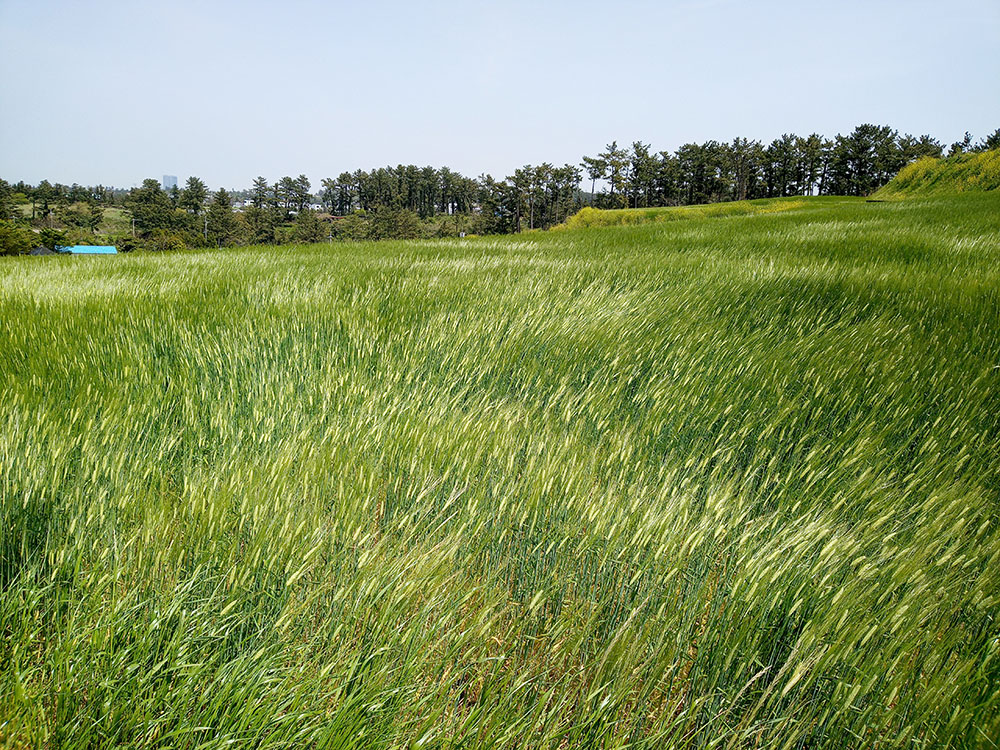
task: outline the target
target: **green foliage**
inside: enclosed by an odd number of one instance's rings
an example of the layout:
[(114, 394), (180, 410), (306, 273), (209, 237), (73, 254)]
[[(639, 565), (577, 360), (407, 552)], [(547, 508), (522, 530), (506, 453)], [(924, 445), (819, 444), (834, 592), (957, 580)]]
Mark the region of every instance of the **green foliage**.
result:
[(92, 233), (96, 231), (103, 219), (103, 210), (99, 205), (82, 202), (76, 202), (67, 206), (58, 212), (58, 217), (61, 222), (68, 227), (87, 230)]
[(329, 228), (321, 222), (314, 211), (305, 208), (296, 215), (294, 235), (295, 241), (306, 243), (313, 243), (328, 240), (330, 232)]
[(91, 230), (77, 227), (74, 227), (63, 231), (64, 246), (107, 244), (102, 237), (96, 236)]
[(182, 250), (186, 248), (186, 244), (183, 236), (177, 233), (163, 230), (157, 230), (152, 236), (147, 244), (148, 249), (159, 252), (178, 251)]
[(886, 199), (954, 193), (968, 191), (984, 191), (1000, 189), (1000, 149), (969, 153), (959, 152), (945, 159), (923, 158), (902, 169), (894, 179), (873, 196), (879, 199)]
[(668, 208), (624, 209), (611, 210), (586, 207), (567, 219), (565, 223), (555, 228), (560, 230), (581, 228), (634, 225), (692, 219), (721, 218), (740, 216), (769, 214), (824, 205), (842, 204), (851, 200), (842, 198), (776, 198)]
[(231, 197), (227, 191), (220, 189), (215, 194), (212, 202), (207, 211), (207, 235), (209, 243), (218, 247), (233, 244), (237, 237), (240, 225), (233, 213)]
[(19, 199), (23, 201), (24, 196), (15, 193), (11, 185), (5, 180), (0, 177), (0, 221), (4, 221), (11, 220), (17, 217), (16, 202)]
[(977, 151), (985, 151), (997, 149), (1000, 149), (1000, 128), (998, 128), (983, 139), (977, 146)]
[(123, 234), (131, 234), (131, 216), (127, 210), (117, 207), (113, 207), (103, 209), (102, 223), (97, 230), (111, 236), (115, 236)]
[[(300, 174), (298, 178), (292, 178), (286, 175), (271, 187), (271, 203), (284, 209), (284, 214), (282, 218), (290, 219), (294, 212), (299, 213), (305, 210), (310, 200), (310, 182), (304, 174)], [(254, 191), (256, 196), (266, 185), (266, 180), (262, 183), (255, 181)]]
[(141, 242), (137, 239), (126, 233), (121, 235), (113, 236), (109, 238), (111, 244), (115, 246), (120, 253), (128, 253), (141, 248)]
[(208, 190), (206, 184), (198, 177), (192, 176), (187, 179), (184, 190), (181, 193), (178, 200), (178, 205), (183, 209), (197, 216), (202, 212), (205, 203), (208, 197)]
[(58, 251), (62, 248), (68, 246), (70, 243), (67, 233), (65, 231), (53, 229), (42, 229), (38, 234), (39, 244), (43, 247), (54, 252)]
[(131, 212), (135, 230), (141, 237), (150, 237), (156, 230), (165, 231), (172, 230), (176, 224), (176, 218), (175, 211), (166, 193), (162, 190), (159, 182), (154, 179), (145, 179), (141, 187), (131, 191), (126, 203)]
[(266, 205), (269, 192), (268, 182), (262, 175), (253, 180), (252, 192), (253, 208), (260, 210)]
[(1000, 526), (997, 522), (1000, 318), (1000, 192), (887, 203), (809, 200), (795, 209), (492, 238), (128, 256), (99, 262), (0, 260), (0, 732), (13, 747), (700, 748), (986, 747), (1000, 732)]
[(276, 230), (283, 217), (278, 209), (268, 206), (260, 206), (252, 205), (244, 210), (243, 217), (247, 238), (251, 244), (273, 244), (276, 240)]
[[(665, 151), (653, 154), (649, 145), (634, 141), (630, 150), (611, 144), (597, 157), (584, 157), (583, 164), (591, 181), (591, 206), (608, 209), (662, 207), (788, 196), (835, 195), (864, 196), (885, 183), (904, 165), (923, 156), (941, 156), (941, 144), (929, 136), (901, 135), (889, 127), (863, 123), (849, 134), (827, 139), (816, 133), (804, 137), (787, 133), (767, 144), (738, 137), (728, 144), (715, 141), (682, 144), (673, 154)], [(594, 195), (597, 179), (605, 180), (607, 191)]]
[(7, 219), (0, 219), (0, 255), (18, 255), (26, 253), (32, 249), (35, 238), (33, 233), (18, 223)]
[(441, 216), (424, 223), (421, 227), (421, 237), (435, 237), (439, 238), (464, 236), (471, 233), (474, 222), (473, 218), (464, 214), (457, 214), (450, 216)]
[(414, 239), (420, 236), (421, 232), (419, 217), (415, 212), (404, 209), (382, 207), (372, 212), (369, 218), (368, 238), (376, 240), (383, 239)]
[(59, 203), (61, 196), (61, 191), (46, 180), (42, 180), (32, 192), (32, 218), (39, 226), (48, 225), (55, 206)]
[(357, 211), (335, 219), (332, 225), (333, 229), (334, 237), (339, 240), (350, 241), (361, 241), (369, 238), (370, 224), (366, 211)]

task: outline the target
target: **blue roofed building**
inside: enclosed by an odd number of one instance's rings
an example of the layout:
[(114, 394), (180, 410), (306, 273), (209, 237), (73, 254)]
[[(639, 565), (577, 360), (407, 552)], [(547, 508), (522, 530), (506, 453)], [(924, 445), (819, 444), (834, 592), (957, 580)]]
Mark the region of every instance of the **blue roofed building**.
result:
[(94, 246), (79, 245), (75, 246), (61, 247), (59, 252), (70, 254), (117, 254), (117, 250), (115, 246)]

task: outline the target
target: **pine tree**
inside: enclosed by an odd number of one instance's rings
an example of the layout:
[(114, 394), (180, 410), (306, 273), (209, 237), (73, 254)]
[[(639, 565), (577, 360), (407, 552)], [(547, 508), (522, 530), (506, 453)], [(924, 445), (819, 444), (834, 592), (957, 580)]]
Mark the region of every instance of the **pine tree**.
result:
[(233, 212), (231, 198), (227, 191), (220, 189), (215, 193), (214, 198), (207, 211), (207, 232), (209, 241), (219, 247), (230, 243), (236, 235), (238, 224)]
[(202, 210), (208, 195), (207, 185), (198, 177), (192, 176), (187, 179), (184, 190), (181, 192), (179, 203), (180, 207), (197, 216)]
[(258, 209), (263, 209), (268, 193), (268, 182), (262, 175), (253, 180), (252, 195), (253, 206)]

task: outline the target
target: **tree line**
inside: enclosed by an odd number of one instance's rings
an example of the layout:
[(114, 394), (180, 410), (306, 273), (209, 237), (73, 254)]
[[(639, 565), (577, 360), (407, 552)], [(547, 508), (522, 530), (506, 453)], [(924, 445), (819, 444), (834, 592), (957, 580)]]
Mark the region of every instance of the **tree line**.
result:
[(446, 167), (402, 165), (350, 172), (323, 179), (316, 189), (305, 175), (255, 179), (250, 188), (231, 192), (221, 188), (213, 192), (198, 176), (166, 191), (152, 178), (129, 190), (103, 186), (62, 185), (44, 180), (37, 185), (0, 181), (0, 253), (22, 252), (34, 245), (115, 243), (123, 251), (140, 247), (161, 250), (187, 247), (420, 237), (510, 233), (552, 227), (585, 205), (602, 208), (657, 207), (800, 195), (867, 195), (884, 185), (905, 165), (918, 159), (1000, 148), (1000, 128), (976, 143), (969, 133), (948, 148), (930, 136), (901, 135), (888, 126), (861, 124), (848, 134), (833, 136), (785, 134), (769, 143), (744, 138), (684, 144), (674, 151), (657, 151), (639, 140), (626, 147), (613, 142), (578, 165), (527, 165), (501, 180), (485, 174), (472, 179)]
[[(728, 143), (712, 141), (685, 144), (673, 152), (652, 152), (649, 145), (637, 141), (628, 149), (613, 143), (596, 156), (582, 158), (591, 187), (591, 203), (598, 207), (610, 208), (670, 206), (801, 195), (828, 195), (865, 196), (884, 186), (903, 166), (924, 157), (940, 158), (944, 153), (944, 145), (930, 136), (901, 135), (889, 127), (866, 124), (857, 127), (849, 134), (827, 139), (815, 133), (804, 137), (786, 133), (768, 144), (739, 137)], [(974, 144), (969, 133), (947, 150), (949, 155), (1000, 148), (1000, 129)], [(594, 186), (599, 179), (608, 186), (597, 195)]]

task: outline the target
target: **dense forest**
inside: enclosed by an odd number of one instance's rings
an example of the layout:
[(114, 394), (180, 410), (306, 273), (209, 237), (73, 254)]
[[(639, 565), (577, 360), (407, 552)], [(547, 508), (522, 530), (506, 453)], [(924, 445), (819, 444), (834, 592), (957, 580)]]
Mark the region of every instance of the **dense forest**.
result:
[[(212, 190), (198, 177), (189, 177), (183, 187), (164, 190), (155, 178), (129, 190), (101, 186), (65, 185), (43, 181), (36, 185), (0, 181), (0, 254), (19, 254), (39, 245), (54, 248), (68, 244), (116, 244), (120, 250), (306, 242), (510, 233), (552, 227), (586, 205), (604, 208), (672, 206), (797, 195), (868, 195), (887, 183), (901, 168), (921, 158), (945, 155), (945, 145), (929, 136), (902, 135), (888, 126), (861, 124), (849, 134), (836, 137), (784, 135), (768, 144), (740, 137), (730, 142), (687, 143), (671, 153), (638, 141), (626, 147), (613, 142), (597, 155), (583, 157), (580, 164), (524, 166), (500, 181), (486, 174), (473, 179), (450, 169), (407, 165), (346, 172), (313, 185), (305, 175), (282, 177), (272, 183), (259, 176), (248, 190)], [(1000, 129), (975, 143), (969, 133), (946, 150), (949, 155), (1000, 148)]]

